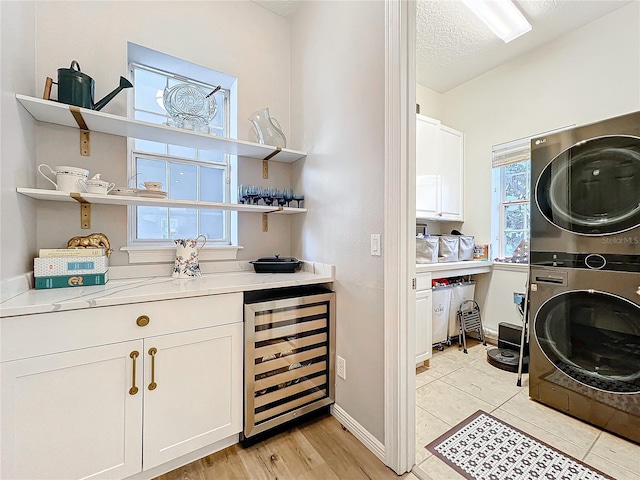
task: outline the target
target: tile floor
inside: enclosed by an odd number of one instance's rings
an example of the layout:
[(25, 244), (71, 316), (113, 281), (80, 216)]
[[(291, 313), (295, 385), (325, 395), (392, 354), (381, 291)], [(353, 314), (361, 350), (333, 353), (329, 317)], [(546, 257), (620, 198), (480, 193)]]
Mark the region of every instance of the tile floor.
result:
[(486, 347), (474, 340), (466, 356), (455, 344), (441, 352), (435, 349), (429, 367), (419, 367), (416, 372), (416, 464), (419, 470), (414, 472), (421, 478), (436, 480), (463, 479), (460, 475), (423, 447), (476, 411), (481, 409), (546, 443), (596, 468), (618, 480), (640, 480), (640, 445), (625, 440), (533, 401), (528, 398), (528, 375), (523, 376), (522, 387), (516, 387), (517, 374), (501, 370), (490, 365), (486, 359)]

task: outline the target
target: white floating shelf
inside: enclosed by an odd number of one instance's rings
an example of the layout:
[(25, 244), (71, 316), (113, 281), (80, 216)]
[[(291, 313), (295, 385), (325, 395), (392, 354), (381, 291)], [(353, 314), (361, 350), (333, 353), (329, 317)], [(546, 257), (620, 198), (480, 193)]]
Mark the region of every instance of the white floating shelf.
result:
[(126, 205), (183, 208), (199, 208), (237, 211), (241, 212), (258, 213), (289, 214), (306, 213), (307, 209), (303, 208), (283, 207), (263, 205), (255, 205), (193, 201), (151, 198), (138, 196), (131, 196), (109, 195), (82, 193), (76, 194), (79, 198), (72, 197), (70, 193), (52, 190), (25, 188), (18, 187), (17, 192), (23, 195), (40, 200), (80, 203), (115, 205)]
[[(163, 125), (154, 124), (98, 111), (83, 108), (79, 108), (81, 115), (90, 131), (165, 143), (169, 144), (217, 151), (229, 154), (264, 160), (269, 157), (269, 161), (285, 163), (291, 163), (306, 156), (305, 152), (287, 149), (282, 149), (277, 153), (277, 149), (271, 146), (240, 140), (225, 138)], [(69, 105), (52, 101), (16, 94), (16, 98), (36, 120), (69, 127), (78, 128), (78, 124), (69, 109)]]

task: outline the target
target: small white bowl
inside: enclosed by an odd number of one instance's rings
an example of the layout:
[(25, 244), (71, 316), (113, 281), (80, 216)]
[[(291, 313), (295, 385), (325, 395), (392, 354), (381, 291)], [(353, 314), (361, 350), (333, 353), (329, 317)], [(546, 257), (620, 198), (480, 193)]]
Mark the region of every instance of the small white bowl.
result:
[(161, 191), (163, 183), (159, 182), (144, 182), (144, 183), (140, 185), (141, 190), (143, 188), (150, 191)]
[(90, 193), (103, 194), (107, 194), (115, 188), (115, 184), (106, 181), (95, 179), (91, 179), (85, 180), (81, 179), (77, 181), (85, 190), (86, 192)]

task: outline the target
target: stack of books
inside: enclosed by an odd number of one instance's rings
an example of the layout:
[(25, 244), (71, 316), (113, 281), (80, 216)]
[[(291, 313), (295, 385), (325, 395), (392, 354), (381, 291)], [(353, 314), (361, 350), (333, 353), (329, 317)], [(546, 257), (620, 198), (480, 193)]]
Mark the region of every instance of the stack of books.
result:
[(108, 259), (104, 248), (64, 248), (62, 249), (39, 249), (39, 257), (34, 258), (35, 289), (43, 289), (104, 285), (108, 280)]

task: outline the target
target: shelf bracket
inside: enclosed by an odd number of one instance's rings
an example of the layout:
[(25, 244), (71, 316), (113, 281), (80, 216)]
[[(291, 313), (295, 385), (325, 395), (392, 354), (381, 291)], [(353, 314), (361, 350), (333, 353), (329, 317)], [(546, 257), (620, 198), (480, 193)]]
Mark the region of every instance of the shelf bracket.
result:
[(268, 214), (271, 213), (278, 212), (283, 210), (283, 207), (279, 206), (281, 207), (279, 207), (268, 212), (262, 214), (262, 231), (264, 232), (268, 232)]
[(263, 179), (268, 179), (269, 175), (268, 170), (268, 160), (270, 159), (282, 151), (282, 147), (276, 147), (276, 150), (263, 159)]
[(80, 129), (80, 152), (82, 156), (90, 156), (90, 132), (78, 106), (69, 106), (69, 109)]
[(81, 229), (91, 229), (91, 204), (84, 199), (79, 193), (72, 192), (70, 195), (71, 197), (80, 203)]
[(46, 77), (45, 86), (43, 93), (43, 97), (41, 97), (45, 100), (49, 100), (53, 83), (53, 79), (50, 77)]

